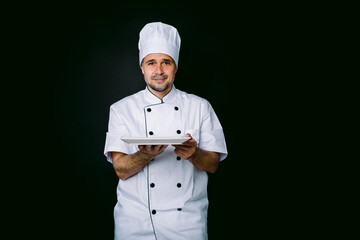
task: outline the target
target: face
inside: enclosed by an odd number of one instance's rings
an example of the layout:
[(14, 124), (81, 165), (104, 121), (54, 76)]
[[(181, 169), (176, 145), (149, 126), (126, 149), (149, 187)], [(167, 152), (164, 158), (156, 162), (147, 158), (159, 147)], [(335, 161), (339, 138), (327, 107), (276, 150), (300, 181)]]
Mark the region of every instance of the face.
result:
[(143, 72), (145, 80), (150, 89), (148, 89), (158, 96), (163, 96), (167, 94), (171, 89), (173, 83), (175, 79), (175, 75), (177, 71), (176, 65), (173, 59), (169, 55), (158, 53), (150, 54), (145, 57), (141, 66), (142, 74)]

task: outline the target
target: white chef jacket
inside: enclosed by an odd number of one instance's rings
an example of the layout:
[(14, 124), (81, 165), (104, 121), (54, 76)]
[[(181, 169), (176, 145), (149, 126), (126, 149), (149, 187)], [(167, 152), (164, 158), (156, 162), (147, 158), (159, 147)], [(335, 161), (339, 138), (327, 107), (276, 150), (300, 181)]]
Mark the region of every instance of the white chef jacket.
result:
[[(174, 153), (174, 147), (169, 145), (164, 152), (160, 154), (141, 171), (126, 180), (119, 179), (117, 190), (117, 203), (114, 209), (115, 231), (115, 239), (158, 240), (207, 240), (207, 213), (208, 207), (207, 188), (208, 176), (206, 172), (198, 169), (189, 161), (182, 159)], [(199, 148), (220, 153), (220, 160), (226, 159), (227, 153), (226, 143), (221, 125), (213, 109), (208, 101), (195, 95), (186, 93), (177, 89), (173, 85), (172, 90), (161, 100), (146, 89), (125, 98), (113, 104), (110, 108), (109, 123), (104, 152), (108, 161), (112, 162), (111, 152), (120, 152), (131, 155), (139, 150), (137, 145), (129, 145), (122, 141), (119, 137), (157, 137), (184, 136), (189, 132), (197, 142)]]

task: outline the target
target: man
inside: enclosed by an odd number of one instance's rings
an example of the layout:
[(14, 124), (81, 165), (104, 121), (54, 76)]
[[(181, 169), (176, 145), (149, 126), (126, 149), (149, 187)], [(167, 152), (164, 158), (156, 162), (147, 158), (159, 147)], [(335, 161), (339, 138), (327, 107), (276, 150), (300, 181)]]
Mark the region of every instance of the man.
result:
[[(178, 67), (178, 61), (180, 46), (180, 37), (175, 27), (159, 22), (146, 24), (140, 33), (139, 45), (140, 67), (147, 85), (146, 89), (125, 98), (117, 102), (110, 107), (109, 123), (104, 153), (113, 166), (119, 179), (117, 190), (118, 201), (114, 209), (115, 229), (115, 239), (128, 239), (154, 240), (171, 239), (198, 240), (207, 239), (207, 211), (208, 207), (207, 188), (208, 177), (207, 172), (213, 173), (217, 170), (219, 162), (227, 157), (227, 151), (223, 131), (218, 119), (212, 107), (205, 99), (176, 89), (173, 83)], [(191, 138), (180, 145), (127, 145), (120, 137), (167, 137), (184, 135)]]

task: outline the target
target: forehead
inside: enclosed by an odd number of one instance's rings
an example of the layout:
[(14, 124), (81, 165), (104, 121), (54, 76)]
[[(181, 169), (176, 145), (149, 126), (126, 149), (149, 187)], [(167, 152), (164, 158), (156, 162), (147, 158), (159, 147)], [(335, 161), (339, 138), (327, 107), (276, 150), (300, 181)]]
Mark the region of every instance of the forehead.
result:
[(144, 62), (151, 60), (158, 61), (167, 60), (174, 61), (169, 55), (160, 53), (150, 53), (152, 54), (148, 54), (145, 58), (144, 56)]

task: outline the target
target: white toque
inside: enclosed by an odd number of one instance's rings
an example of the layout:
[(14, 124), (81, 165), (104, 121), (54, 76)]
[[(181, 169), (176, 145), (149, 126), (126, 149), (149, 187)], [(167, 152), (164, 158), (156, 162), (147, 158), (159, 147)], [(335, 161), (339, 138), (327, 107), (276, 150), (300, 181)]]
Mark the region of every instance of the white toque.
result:
[(159, 22), (147, 23), (140, 32), (139, 37), (139, 41), (138, 45), (139, 49), (139, 56), (140, 66), (144, 56), (145, 58), (148, 54), (155, 53), (161, 53), (166, 54), (173, 58), (178, 68), (178, 62), (180, 47), (181, 40), (178, 32), (176, 28), (170, 25), (163, 23)]

